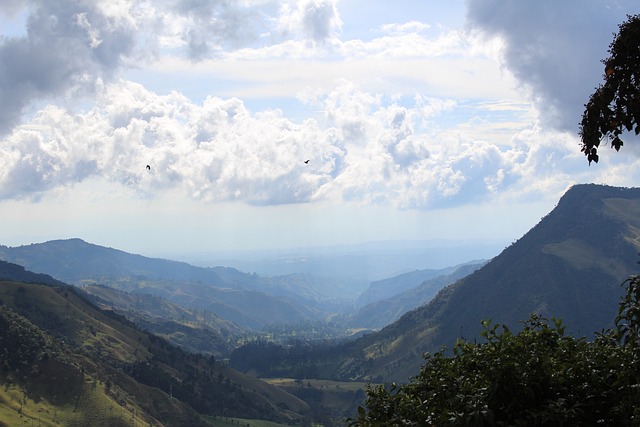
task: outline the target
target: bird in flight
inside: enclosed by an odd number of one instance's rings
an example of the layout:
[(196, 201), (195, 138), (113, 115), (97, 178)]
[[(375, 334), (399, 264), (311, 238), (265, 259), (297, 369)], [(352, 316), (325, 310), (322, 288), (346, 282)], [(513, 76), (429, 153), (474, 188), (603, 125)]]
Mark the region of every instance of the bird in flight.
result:
[(308, 164), (310, 160), (309, 158), (308, 160), (304, 161), (305, 164)]
[(151, 169), (150, 165), (146, 165), (146, 169), (150, 171)]

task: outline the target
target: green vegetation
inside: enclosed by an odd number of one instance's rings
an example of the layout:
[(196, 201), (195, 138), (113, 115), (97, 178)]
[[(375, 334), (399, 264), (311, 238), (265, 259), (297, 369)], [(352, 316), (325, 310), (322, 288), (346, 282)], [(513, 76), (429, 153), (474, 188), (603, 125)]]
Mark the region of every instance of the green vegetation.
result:
[(101, 285), (88, 285), (81, 288), (90, 298), (97, 305), (104, 310), (114, 311), (124, 316), (141, 328), (165, 339), (173, 345), (192, 353), (198, 353), (208, 356), (213, 356), (217, 359), (223, 359), (249, 334), (232, 322), (224, 320), (209, 311), (183, 307), (157, 296), (149, 294), (134, 294), (121, 291)]
[(365, 407), (359, 407), (357, 418), (351, 422), (350, 426), (494, 426), (601, 425), (640, 426), (640, 276), (633, 276), (625, 282), (627, 291), (620, 304), (614, 328), (599, 333), (593, 341), (565, 335), (565, 326), (558, 320), (547, 321), (533, 314), (519, 333), (513, 333), (506, 327), (483, 322), (482, 343), (459, 340), (453, 348), (453, 355), (447, 356), (444, 350), (425, 357), (426, 363), (409, 384), (369, 387)]
[[(70, 353), (67, 348), (29, 321), (5, 306), (0, 306), (0, 397), (0, 420), (8, 425), (20, 425), (25, 422), (38, 423), (38, 425), (65, 425), (70, 426), (93, 425), (128, 425), (133, 416), (132, 407), (125, 410), (125, 406), (116, 403), (103, 384), (99, 385), (94, 379), (84, 373), (84, 368), (78, 365), (79, 360)], [(19, 287), (18, 295), (26, 292), (25, 288)]]
[(621, 136), (625, 131), (629, 132), (633, 130), (636, 135), (640, 134), (640, 15), (627, 16), (628, 20), (620, 25), (619, 30), (609, 48), (610, 57), (602, 61), (605, 66), (604, 83), (594, 91), (585, 107), (580, 127), (580, 134), (582, 141), (582, 151), (587, 157), (589, 164), (593, 161), (597, 163), (599, 159), (598, 148), (604, 138), (608, 137), (612, 147), (619, 150), (623, 144)]
[(0, 397), (0, 421), (20, 426), (27, 416), (36, 423), (54, 425), (55, 420), (64, 425), (108, 425), (112, 426), (131, 425), (134, 418), (136, 425), (155, 425), (158, 421), (165, 425), (194, 427), (211, 425), (201, 415), (262, 419), (285, 423), (302, 422), (310, 407), (294, 395), (216, 362), (213, 357), (186, 353), (154, 335), (139, 330), (134, 324), (111, 312), (100, 310), (89, 302), (78, 289), (66, 286), (50, 286), (0, 280), (0, 387), (4, 387)]
[(344, 425), (344, 421), (355, 412), (357, 408), (363, 401), (366, 395), (365, 390), (369, 383), (361, 382), (346, 382), (327, 380), (308, 379), (304, 380), (287, 378), (272, 378), (264, 380), (275, 385), (309, 403), (314, 420), (324, 426)]

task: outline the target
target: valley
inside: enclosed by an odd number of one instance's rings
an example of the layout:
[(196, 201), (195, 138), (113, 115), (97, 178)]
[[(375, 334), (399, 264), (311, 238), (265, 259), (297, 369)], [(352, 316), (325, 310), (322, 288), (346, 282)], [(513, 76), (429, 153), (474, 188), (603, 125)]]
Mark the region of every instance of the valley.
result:
[[(405, 382), (419, 371), (423, 354), (453, 347), (457, 339), (478, 339), (482, 320), (493, 319), (516, 331), (530, 314), (562, 318), (572, 336), (592, 338), (596, 332), (610, 327), (622, 291), (620, 284), (637, 270), (640, 235), (640, 189), (578, 184), (566, 192), (555, 209), (518, 240), (489, 259), (470, 257), (452, 265), (431, 264), (427, 256), (401, 263), (391, 253), (389, 265), (364, 274), (361, 254), (323, 256), (307, 264), (309, 271), (296, 264), (287, 270), (279, 262), (247, 272), (231, 266), (202, 267), (182, 261), (145, 257), (71, 238), (16, 247), (0, 246), (0, 306), (7, 329), (0, 342), (1, 364), (0, 420), (10, 425), (31, 420), (45, 425), (95, 423), (155, 425), (232, 425), (235, 419), (246, 425), (344, 425), (365, 399), (367, 385)], [(60, 381), (73, 383), (66, 396), (59, 393)], [(369, 263), (384, 264), (384, 259), (376, 249)], [(459, 246), (461, 258), (472, 251)], [(345, 265), (354, 263), (350, 276)], [(443, 249), (441, 242), (428, 250)]]

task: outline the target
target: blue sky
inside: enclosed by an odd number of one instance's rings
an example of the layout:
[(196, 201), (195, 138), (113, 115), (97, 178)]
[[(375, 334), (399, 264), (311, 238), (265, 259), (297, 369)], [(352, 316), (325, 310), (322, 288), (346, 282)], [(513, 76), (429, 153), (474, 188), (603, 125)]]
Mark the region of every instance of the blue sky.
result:
[(69, 0), (12, 0), (0, 3), (0, 215), (3, 220), (0, 243), (13, 246), (52, 239), (78, 237), (95, 243), (152, 256), (185, 252), (313, 246), (385, 240), (464, 239), (516, 240), (549, 212), (566, 189), (576, 183), (600, 183), (622, 186), (638, 185), (638, 147), (629, 142), (620, 153), (604, 150), (599, 164), (589, 166), (580, 151), (577, 130), (584, 102), (602, 79), (602, 63), (614, 33), (626, 15), (640, 12), (637, 1), (513, 1), (483, 0), (446, 2), (337, 0), (272, 1), (121, 0), (112, 2)]

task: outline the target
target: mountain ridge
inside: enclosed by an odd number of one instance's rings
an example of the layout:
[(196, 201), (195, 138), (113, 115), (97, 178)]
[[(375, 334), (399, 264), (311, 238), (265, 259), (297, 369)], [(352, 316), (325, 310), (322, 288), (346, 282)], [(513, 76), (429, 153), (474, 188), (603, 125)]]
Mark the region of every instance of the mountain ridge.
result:
[[(458, 337), (478, 337), (481, 330), (481, 321), (490, 319), (516, 329), (533, 311), (545, 317), (562, 317), (569, 333), (590, 336), (604, 328), (610, 327), (622, 292), (620, 284), (630, 275), (637, 271), (637, 255), (639, 250), (640, 218), (620, 212), (612, 207), (623, 205), (634, 211), (640, 210), (640, 188), (631, 189), (585, 184), (571, 187), (559, 201), (556, 207), (528, 232), (480, 269), (443, 290), (428, 304), (406, 314), (397, 321), (378, 332), (362, 338), (355, 343), (371, 366), (368, 372), (371, 377), (383, 376), (402, 381), (418, 371), (422, 353), (436, 350), (443, 345), (451, 348)], [(580, 242), (581, 251), (573, 255), (576, 240)], [(566, 261), (567, 256), (575, 258), (579, 263)]]
[[(360, 308), (354, 315), (350, 316), (348, 323), (353, 327), (379, 329), (395, 321), (404, 314), (430, 301), (443, 288), (472, 273), (487, 262), (486, 261), (476, 264), (472, 262), (449, 268), (435, 271), (439, 275), (433, 276), (434, 270), (426, 273), (427, 279), (416, 286), (409, 287), (405, 286), (399, 289), (407, 288), (403, 292), (395, 293), (386, 299), (376, 300)], [(407, 277), (425, 277), (417, 274), (402, 275), (401, 281)], [(388, 283), (394, 279), (385, 280), (377, 283)]]
[(150, 293), (179, 304), (195, 309), (210, 311), (245, 328), (258, 330), (269, 324), (323, 319), (335, 305), (341, 303), (312, 288), (311, 279), (300, 276), (262, 278), (254, 274), (244, 273), (230, 267), (205, 268), (193, 266), (188, 263), (147, 257), (97, 245), (75, 238), (13, 247), (0, 246), (0, 259), (22, 265), (32, 271), (46, 273), (63, 282), (75, 285), (105, 285), (132, 293)]
[[(24, 418), (51, 425), (111, 425), (115, 426), (152, 424), (183, 426), (210, 426), (200, 415), (220, 415), (268, 419), (285, 422), (302, 419), (309, 409), (308, 404), (276, 387), (245, 375), (202, 355), (188, 354), (153, 335), (138, 329), (134, 324), (111, 312), (99, 310), (76, 286), (36, 283), (40, 275), (33, 274), (29, 283), (3, 278), (0, 282), (0, 342), (5, 343), (5, 350), (0, 352), (0, 411), (12, 425), (22, 424)], [(14, 405), (14, 394), (20, 390), (20, 408)], [(9, 266), (22, 275), (31, 274)]]

